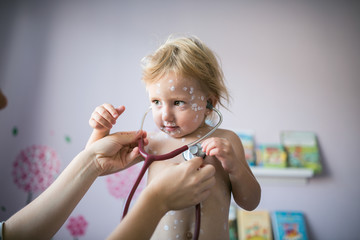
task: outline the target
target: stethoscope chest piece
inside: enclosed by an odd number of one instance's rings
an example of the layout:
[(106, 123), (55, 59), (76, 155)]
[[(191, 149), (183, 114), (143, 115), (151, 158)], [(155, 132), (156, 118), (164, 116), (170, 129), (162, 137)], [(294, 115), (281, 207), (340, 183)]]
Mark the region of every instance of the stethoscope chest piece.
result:
[(202, 151), (202, 148), (200, 143), (197, 143), (197, 144), (190, 146), (188, 150), (187, 150), (182, 153), (183, 157), (186, 161), (190, 160), (195, 157), (200, 157), (205, 158), (206, 154)]

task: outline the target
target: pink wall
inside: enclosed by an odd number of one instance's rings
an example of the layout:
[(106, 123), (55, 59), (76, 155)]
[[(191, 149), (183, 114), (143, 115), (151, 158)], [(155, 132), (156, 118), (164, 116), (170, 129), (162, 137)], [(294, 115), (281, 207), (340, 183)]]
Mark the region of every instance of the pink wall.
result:
[[(0, 87), (7, 96), (9, 104), (5, 110), (0, 111), (0, 189), (0, 220), (6, 219), (25, 204), (28, 194), (14, 184), (12, 175), (13, 163), (20, 151), (34, 144), (48, 146), (56, 151), (60, 160), (62, 170), (83, 147), (91, 131), (87, 123), (92, 110), (101, 103), (107, 102), (117, 105), (123, 104), (128, 108), (115, 130), (133, 130), (139, 127), (141, 116), (148, 105), (146, 94), (141, 82), (140, 59), (152, 51), (169, 33), (188, 33), (196, 35), (207, 43), (221, 58), (224, 72), (233, 97), (230, 112), (223, 110), (224, 120), (223, 127), (235, 130), (242, 129), (253, 129), (256, 133), (256, 141), (266, 143), (278, 143), (280, 130), (309, 130), (317, 133), (323, 157), (324, 173), (313, 179), (306, 185), (264, 184), (260, 209), (277, 210), (300, 210), (306, 213), (312, 239), (351, 239), (356, 236), (360, 215), (359, 163), (357, 149), (360, 142), (360, 98), (359, 7), (350, 1), (249, 1), (158, 1), (150, 5), (150, 1), (133, 1), (129, 3), (118, 1), (62, 1), (54, 3), (39, 0), (30, 4), (26, 1), (15, 1), (1, 6), (5, 25), (0, 25)], [(83, 216), (88, 223), (85, 235), (79, 239), (103, 239), (119, 222), (122, 209), (122, 199), (114, 197), (108, 190), (106, 177), (100, 177), (75, 210), (73, 216)], [(69, 239), (71, 235), (65, 225), (53, 239)], [(15, 126), (18, 130), (17, 134), (11, 133)]]

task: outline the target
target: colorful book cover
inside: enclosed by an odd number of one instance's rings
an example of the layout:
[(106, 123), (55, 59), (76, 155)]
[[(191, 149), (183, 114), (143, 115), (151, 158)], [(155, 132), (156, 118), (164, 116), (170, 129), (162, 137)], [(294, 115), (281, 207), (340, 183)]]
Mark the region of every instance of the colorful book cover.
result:
[(236, 214), (237, 210), (237, 208), (234, 204), (230, 204), (229, 213), (229, 240), (238, 240), (237, 220)]
[(256, 163), (258, 166), (269, 167), (285, 168), (287, 165), (286, 160), (287, 156), (285, 150), (283, 146), (278, 144), (261, 144), (257, 146), (256, 155)]
[(246, 211), (238, 208), (238, 218), (237, 216), (238, 224), (238, 230), (239, 240), (272, 240), (272, 234), (271, 225), (270, 214), (267, 210), (262, 210)]
[(245, 158), (249, 165), (250, 166), (255, 166), (256, 164), (255, 145), (254, 132), (250, 130), (246, 131), (238, 131), (237, 134), (241, 140), (244, 150), (245, 154)]
[(274, 237), (275, 240), (308, 240), (305, 218), (303, 212), (285, 211), (276, 211), (271, 214)]
[(315, 133), (311, 132), (291, 131), (285, 131), (281, 133), (281, 141), (284, 146), (286, 151), (288, 155), (288, 163), (290, 167), (307, 168), (312, 169), (316, 173), (320, 173), (322, 168), (320, 161), (320, 155), (318, 147), (317, 140)]

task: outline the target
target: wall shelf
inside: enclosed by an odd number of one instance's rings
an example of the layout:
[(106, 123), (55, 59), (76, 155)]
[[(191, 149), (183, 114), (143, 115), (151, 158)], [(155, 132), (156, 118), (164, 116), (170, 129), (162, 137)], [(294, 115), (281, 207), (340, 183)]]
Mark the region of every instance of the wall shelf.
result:
[(304, 168), (273, 168), (255, 167), (251, 167), (251, 169), (254, 174), (260, 183), (294, 183), (303, 184), (307, 183), (308, 179), (309, 179), (314, 176), (314, 174), (313, 170)]

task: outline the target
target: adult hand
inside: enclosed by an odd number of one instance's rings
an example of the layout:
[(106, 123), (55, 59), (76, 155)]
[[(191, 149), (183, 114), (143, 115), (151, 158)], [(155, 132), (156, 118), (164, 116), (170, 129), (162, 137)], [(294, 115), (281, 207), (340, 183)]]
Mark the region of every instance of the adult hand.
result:
[(150, 239), (161, 218), (170, 210), (177, 210), (189, 207), (197, 204), (205, 200), (210, 194), (211, 189), (215, 184), (215, 168), (211, 165), (206, 165), (202, 168), (203, 158), (193, 158), (195, 159), (179, 164), (170, 165), (165, 168), (156, 176), (152, 180), (147, 187), (143, 190), (136, 203), (126, 216), (108, 238), (109, 240), (118, 239)]
[(88, 151), (95, 155), (94, 162), (95, 160), (95, 165), (100, 175), (105, 175), (113, 173), (128, 167), (135, 163), (136, 163), (136, 159), (140, 156), (139, 150), (137, 146), (140, 138), (144, 138), (144, 144), (147, 145), (148, 141), (146, 138), (147, 135), (145, 131), (139, 131), (137, 132), (118, 132), (107, 136), (93, 143), (87, 147), (86, 151)]
[(202, 167), (203, 159), (198, 157), (189, 161), (178, 164), (171, 165), (163, 169), (160, 174), (155, 177), (150, 183), (147, 188), (151, 188), (154, 193), (158, 195), (159, 204), (163, 205), (166, 210), (177, 210), (189, 207), (197, 204), (205, 200), (209, 196), (211, 187), (215, 186), (215, 168), (211, 165), (206, 165)]

